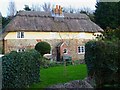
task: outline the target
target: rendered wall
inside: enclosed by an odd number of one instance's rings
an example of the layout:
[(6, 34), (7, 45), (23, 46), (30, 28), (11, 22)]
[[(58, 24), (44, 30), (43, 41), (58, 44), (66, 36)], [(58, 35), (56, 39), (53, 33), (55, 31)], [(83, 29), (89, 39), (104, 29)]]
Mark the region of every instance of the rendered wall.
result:
[(96, 38), (93, 35), (93, 33), (86, 33), (70, 32), (60, 32), (62, 33), (54, 32), (24, 32), (25, 36), (25, 37), (21, 39), (19, 38), (17, 38), (17, 33), (15, 32), (11, 32), (9, 33), (8, 33), (4, 39), (5, 49), (4, 48), (5, 52), (6, 53), (7, 53), (14, 50), (15, 51), (17, 51), (17, 49), (22, 48), (29, 49), (34, 48), (37, 43), (37, 42), (44, 41), (48, 42), (51, 46), (52, 48), (51, 52), (53, 56), (53, 59), (56, 59), (57, 52), (56, 51), (56, 46), (61, 42), (65, 42), (68, 47), (70, 56), (72, 56), (72, 58), (73, 60), (84, 59), (84, 54), (78, 54), (78, 50), (77, 52), (78, 46), (84, 46), (86, 42), (90, 40)]

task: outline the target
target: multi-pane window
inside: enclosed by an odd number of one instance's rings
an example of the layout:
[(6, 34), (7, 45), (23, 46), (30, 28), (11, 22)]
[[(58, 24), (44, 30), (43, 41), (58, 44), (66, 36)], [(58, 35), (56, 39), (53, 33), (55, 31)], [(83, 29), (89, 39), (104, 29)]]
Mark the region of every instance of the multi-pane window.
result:
[(24, 32), (17, 32), (17, 38), (24, 38)]
[(25, 48), (21, 48), (23, 49), (17, 49), (17, 52), (24, 52), (25, 50)]
[(78, 54), (84, 54), (85, 52), (85, 46), (79, 46), (78, 49)]

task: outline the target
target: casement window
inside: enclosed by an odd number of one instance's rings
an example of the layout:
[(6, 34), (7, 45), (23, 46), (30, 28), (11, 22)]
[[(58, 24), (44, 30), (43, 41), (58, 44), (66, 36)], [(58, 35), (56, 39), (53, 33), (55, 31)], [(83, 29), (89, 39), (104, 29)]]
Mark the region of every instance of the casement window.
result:
[(17, 32), (17, 38), (24, 38), (24, 32)]
[(65, 54), (67, 54), (67, 52), (68, 52), (66, 48), (63, 50), (64, 55)]
[(25, 50), (25, 48), (20, 48), (22, 49), (17, 49), (17, 52), (24, 52)]
[(78, 49), (78, 54), (84, 54), (85, 52), (85, 46), (79, 46)]

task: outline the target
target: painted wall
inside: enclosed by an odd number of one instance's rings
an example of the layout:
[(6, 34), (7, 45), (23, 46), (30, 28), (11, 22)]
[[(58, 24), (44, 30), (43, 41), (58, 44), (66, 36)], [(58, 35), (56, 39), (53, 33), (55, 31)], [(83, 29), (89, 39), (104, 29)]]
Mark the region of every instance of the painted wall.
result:
[[(92, 34), (94, 33), (90, 33), (78, 32), (24, 32), (24, 38), (21, 39), (93, 39), (96, 37)], [(10, 32), (6, 35), (5, 40), (8, 39), (20, 39), (18, 38), (17, 37), (17, 32)]]
[(88, 42), (90, 40), (95, 38), (96, 37), (92, 34), (94, 33), (87, 33), (71, 32), (59, 32), (61, 33), (55, 32), (24, 32), (25, 36), (24, 38), (17, 38), (17, 33), (15, 32), (11, 32), (9, 33), (8, 33), (4, 39), (5, 47), (4, 45), (5, 49), (4, 48), (6, 54), (7, 53), (14, 50), (17, 51), (17, 49), (23, 49), (21, 48), (29, 49), (34, 48), (37, 43), (41, 41), (43, 41), (47, 42), (51, 45), (52, 51), (51, 49), (53, 59), (56, 59), (56, 47), (59, 43), (64, 41), (68, 47), (69, 51), (69, 53), (72, 57), (73, 60), (84, 59), (84, 54), (78, 54), (78, 50), (77, 52), (78, 46), (84, 46), (86, 42)]

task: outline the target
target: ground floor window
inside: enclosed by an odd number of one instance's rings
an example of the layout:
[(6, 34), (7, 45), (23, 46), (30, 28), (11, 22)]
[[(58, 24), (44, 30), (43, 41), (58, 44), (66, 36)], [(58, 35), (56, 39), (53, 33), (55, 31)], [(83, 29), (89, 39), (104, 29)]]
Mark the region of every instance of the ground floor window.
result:
[(67, 54), (67, 50), (66, 47), (63, 51), (64, 54)]
[(77, 49), (78, 53), (79, 54), (84, 54), (85, 52), (85, 46), (78, 46), (78, 51)]
[(23, 49), (17, 49), (17, 52), (24, 52), (25, 50), (25, 48), (21, 48)]

